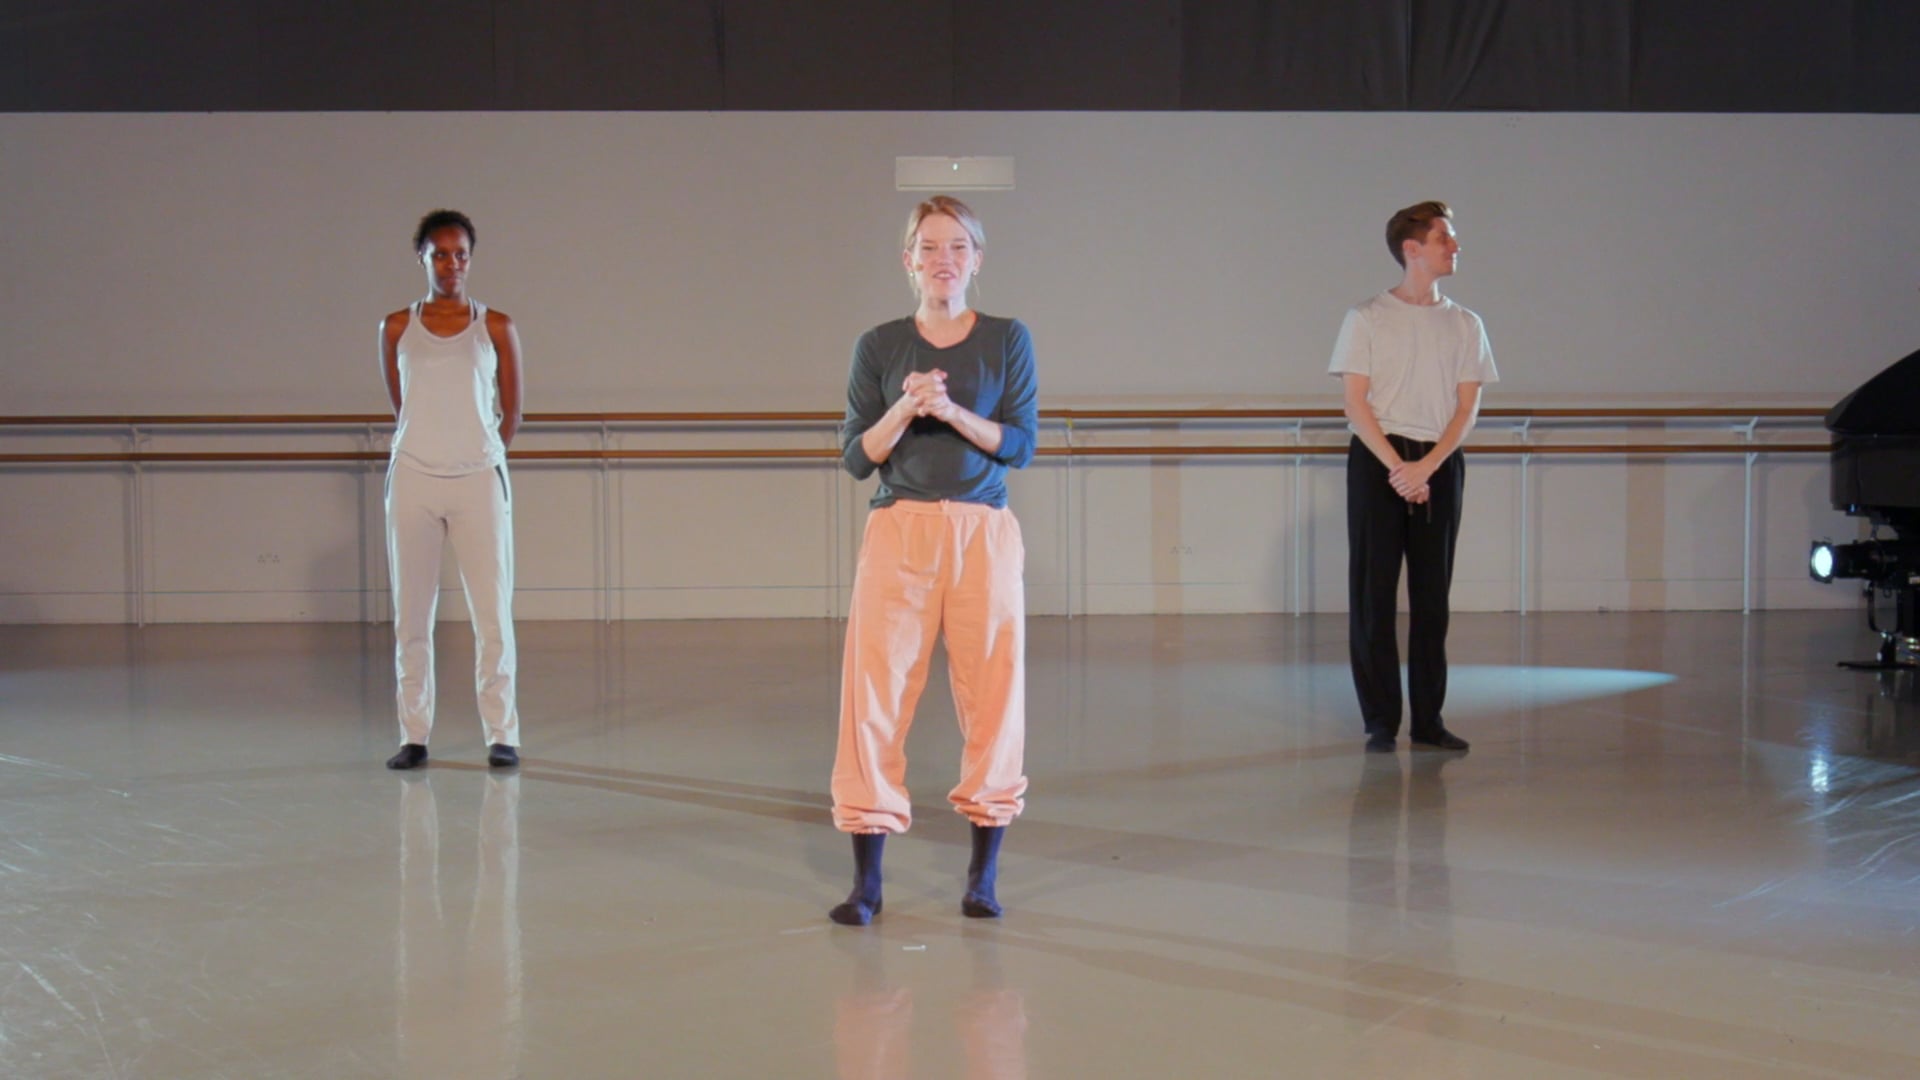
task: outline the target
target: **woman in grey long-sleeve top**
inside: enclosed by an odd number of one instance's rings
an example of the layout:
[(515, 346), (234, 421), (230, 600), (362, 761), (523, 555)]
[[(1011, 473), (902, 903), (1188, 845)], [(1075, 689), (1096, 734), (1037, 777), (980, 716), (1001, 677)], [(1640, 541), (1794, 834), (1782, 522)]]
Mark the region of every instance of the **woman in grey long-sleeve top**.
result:
[(971, 917), (997, 917), (997, 855), (1005, 827), (1024, 807), (1024, 552), (1018, 522), (1006, 505), (1005, 473), (1032, 460), (1036, 436), (1037, 400), (1031, 339), (1019, 320), (982, 315), (968, 307), (967, 291), (981, 264), (985, 238), (976, 215), (961, 201), (939, 195), (917, 206), (908, 221), (902, 261), (919, 301), (915, 315), (882, 324), (860, 336), (855, 348), (842, 433), (844, 466), (858, 479), (879, 473), (854, 582), (844, 663), (838, 748), (832, 779), (835, 826), (852, 835), (857, 877), (848, 899), (829, 913), (836, 923), (865, 926), (882, 909), (881, 864), (885, 837), (909, 829), (911, 818), (904, 747), (937, 636), (944, 638), (958, 719), (965, 742), (959, 778), (948, 799), (971, 823), (972, 853), (961, 911)]

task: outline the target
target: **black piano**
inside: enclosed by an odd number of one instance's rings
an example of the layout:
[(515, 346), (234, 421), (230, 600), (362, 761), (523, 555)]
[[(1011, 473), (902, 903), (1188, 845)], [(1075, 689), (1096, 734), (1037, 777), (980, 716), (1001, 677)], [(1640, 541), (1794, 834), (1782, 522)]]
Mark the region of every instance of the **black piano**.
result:
[[(1850, 544), (1815, 543), (1809, 569), (1818, 580), (1862, 579), (1868, 598), (1868, 624), (1884, 639), (1877, 662), (1844, 666), (1880, 669), (1913, 666), (1899, 657), (1902, 650), (1913, 652), (1920, 643), (1920, 474), (1920, 352), (1915, 352), (1882, 371), (1835, 405), (1826, 416), (1825, 425), (1832, 434), (1830, 497), (1834, 508), (1869, 520), (1874, 526), (1872, 539)], [(1893, 600), (1893, 626), (1884, 628), (1876, 614), (1875, 595)]]
[(1830, 494), (1834, 508), (1910, 534), (1920, 534), (1920, 352), (1913, 353), (1872, 378), (1830, 409), (1824, 423), (1833, 436)]

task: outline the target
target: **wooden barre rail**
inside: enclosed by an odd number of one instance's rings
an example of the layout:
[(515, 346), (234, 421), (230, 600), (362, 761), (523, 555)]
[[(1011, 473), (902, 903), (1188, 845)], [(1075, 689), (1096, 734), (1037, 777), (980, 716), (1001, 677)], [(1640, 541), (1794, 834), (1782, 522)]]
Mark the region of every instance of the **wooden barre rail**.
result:
[[(1725, 419), (1824, 419), (1827, 409), (1808, 407), (1739, 407), (1650, 407), (1486, 408), (1479, 413), (1480, 419), (1618, 419), (1622, 420)], [(1168, 420), (1344, 419), (1344, 411), (1337, 408), (1161, 409), (1068, 409), (1042, 410), (1042, 419), (1163, 421)]]
[[(255, 452), (133, 452), (0, 454), (0, 465), (139, 464), (305, 464), (387, 461), (389, 454), (376, 451)], [(1780, 453), (1793, 454), (1829, 453), (1830, 445), (1805, 443), (1549, 444), (1469, 445), (1463, 450), (1474, 455), (1601, 456), (1719, 456)], [(718, 448), (704, 449), (525, 450), (509, 453), (514, 461), (832, 461), (842, 456), (835, 449), (781, 448), (750, 449)], [(1347, 445), (1054, 446), (1037, 448), (1036, 454), (1047, 457), (1149, 457), (1156, 458), (1334, 456), (1348, 453)]]
[[(395, 418), (390, 414), (261, 414), (255, 415), (173, 414), (169, 415), (61, 415), (0, 417), (0, 427), (169, 427), (274, 426), (299, 427), (356, 426), (392, 427)], [(838, 412), (764, 412), (641, 412), (619, 413), (524, 413), (522, 424), (680, 423), (837, 422), (843, 415)]]
[[(391, 414), (263, 414), (257, 415), (179, 414), (175, 415), (84, 415), (0, 416), (0, 428), (19, 428), (291, 426), (392, 426)], [(1821, 419), (1828, 410), (1810, 407), (1662, 407), (1491, 408), (1481, 411), (1482, 419), (1616, 420)], [(1101, 409), (1091, 408), (1041, 409), (1043, 421), (1137, 421), (1332, 420), (1344, 416), (1339, 408)], [(551, 424), (829, 423), (841, 420), (841, 412), (802, 411), (682, 412), (527, 413), (522, 423)]]
[[(1618, 456), (1657, 454), (1675, 456), (1735, 455), (1749, 453), (1830, 453), (1831, 445), (1806, 443), (1601, 443), (1597, 444), (1468, 444), (1461, 449), (1473, 455), (1587, 455)], [(1347, 444), (1321, 444), (1315, 445), (1249, 446), (1215, 445), (1171, 446), (1084, 446), (1039, 448), (1037, 454), (1054, 456), (1332, 456), (1348, 454)]]

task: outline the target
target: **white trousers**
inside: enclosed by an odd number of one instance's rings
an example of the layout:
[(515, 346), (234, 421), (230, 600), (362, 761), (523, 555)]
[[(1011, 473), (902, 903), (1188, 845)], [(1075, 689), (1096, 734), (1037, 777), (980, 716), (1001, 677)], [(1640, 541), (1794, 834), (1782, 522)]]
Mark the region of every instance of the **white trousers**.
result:
[(435, 688), (433, 640), (443, 544), (450, 540), (473, 623), (476, 659), (476, 693), (487, 744), (520, 745), (515, 689), (516, 649), (512, 622), (513, 546), (510, 486), (505, 466), (457, 477), (434, 477), (395, 463), (388, 472), (386, 507), (389, 564), (394, 611), (397, 701), (402, 743), (427, 744), (434, 718)]

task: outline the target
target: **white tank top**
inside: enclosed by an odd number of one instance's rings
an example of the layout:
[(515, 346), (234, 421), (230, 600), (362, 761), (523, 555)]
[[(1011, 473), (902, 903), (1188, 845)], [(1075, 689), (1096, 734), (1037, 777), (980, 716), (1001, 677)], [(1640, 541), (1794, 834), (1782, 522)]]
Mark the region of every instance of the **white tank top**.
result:
[(433, 476), (461, 476), (503, 465), (507, 455), (498, 433), (501, 416), (497, 379), (498, 357), (486, 327), (486, 307), (472, 300), (469, 326), (451, 337), (437, 337), (423, 326), (418, 300), (410, 308), (410, 318), (397, 347), (402, 403), (392, 448), (394, 461)]

